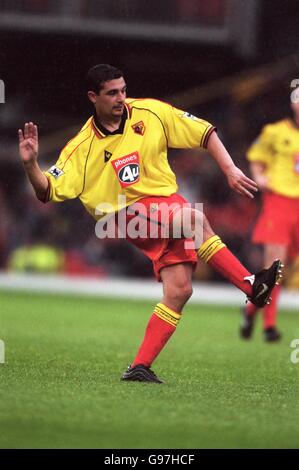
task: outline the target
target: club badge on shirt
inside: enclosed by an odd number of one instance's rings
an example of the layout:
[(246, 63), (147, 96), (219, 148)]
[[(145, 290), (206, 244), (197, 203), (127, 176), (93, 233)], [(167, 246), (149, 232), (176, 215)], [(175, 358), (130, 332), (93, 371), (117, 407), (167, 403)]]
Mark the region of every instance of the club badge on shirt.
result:
[(143, 122), (144, 121), (140, 121), (132, 125), (132, 127), (135, 133), (143, 136), (145, 132), (146, 127), (145, 126)]
[(126, 187), (136, 183), (139, 181), (140, 173), (139, 154), (137, 151), (112, 161), (111, 162), (112, 164), (120, 184), (122, 187)]

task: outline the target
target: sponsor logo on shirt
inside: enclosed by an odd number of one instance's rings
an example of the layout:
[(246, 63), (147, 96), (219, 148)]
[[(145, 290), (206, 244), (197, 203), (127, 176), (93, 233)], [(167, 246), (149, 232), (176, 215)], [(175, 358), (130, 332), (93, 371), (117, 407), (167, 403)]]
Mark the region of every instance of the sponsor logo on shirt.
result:
[(47, 171), (56, 179), (60, 177), (60, 176), (64, 174), (64, 171), (59, 168), (55, 166), (53, 166)]
[(296, 155), (295, 156), (295, 162), (294, 169), (296, 173), (299, 173), (299, 154), (298, 154)]
[(138, 123), (132, 125), (132, 127), (135, 133), (143, 136), (145, 132), (145, 128), (146, 129), (144, 124), (143, 121), (141, 121), (137, 122)]
[(137, 151), (127, 155), (119, 158), (111, 162), (118, 178), (119, 182), (122, 187), (126, 187), (134, 184), (139, 181), (140, 174), (139, 155)]

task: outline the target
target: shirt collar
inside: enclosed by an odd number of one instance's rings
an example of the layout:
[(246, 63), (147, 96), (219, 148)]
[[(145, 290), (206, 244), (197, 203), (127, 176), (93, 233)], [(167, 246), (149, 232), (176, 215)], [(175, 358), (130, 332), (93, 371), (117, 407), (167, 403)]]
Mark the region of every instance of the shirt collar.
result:
[(106, 136), (119, 134), (123, 134), (124, 129), (126, 121), (128, 117), (128, 113), (127, 108), (125, 105), (124, 110), (124, 111), (121, 118), (121, 122), (119, 128), (114, 131), (110, 131), (107, 129), (100, 123), (96, 114), (96, 112), (94, 112), (93, 119), (95, 125), (101, 133), (105, 135)]

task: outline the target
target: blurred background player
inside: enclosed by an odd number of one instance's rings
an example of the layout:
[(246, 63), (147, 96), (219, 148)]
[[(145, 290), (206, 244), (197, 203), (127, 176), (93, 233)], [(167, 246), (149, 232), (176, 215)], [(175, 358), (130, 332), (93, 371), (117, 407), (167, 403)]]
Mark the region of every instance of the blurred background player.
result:
[[(249, 149), (247, 155), (250, 165), (252, 176), (263, 193), (261, 210), (253, 232), (252, 239), (253, 243), (263, 245), (264, 261), (265, 266), (272, 262), (278, 256), (284, 265), (298, 254), (299, 250), (299, 94), (297, 89), (291, 94), (291, 104), (292, 116), (271, 124), (266, 125), (259, 136)], [(269, 341), (279, 341), (281, 334), (276, 327), (277, 319), (278, 303), (281, 287), (277, 284), (272, 293), (272, 302), (263, 308), (263, 324), (264, 340)], [(258, 307), (249, 302), (243, 310), (243, 323), (240, 330), (241, 337), (248, 340), (252, 335), (254, 323)]]
[[(126, 98), (126, 84), (122, 71), (107, 64), (99, 64), (89, 70), (87, 77), (87, 95), (94, 107), (94, 113), (83, 126), (81, 130), (63, 149), (56, 164), (45, 172), (41, 171), (38, 162), (38, 129), (32, 122), (25, 124), (24, 132), (19, 128), (19, 141), (20, 155), (26, 173), (39, 199), (44, 202), (52, 201), (59, 202), (69, 199), (79, 198), (88, 212), (97, 220), (99, 216), (99, 204), (105, 204), (105, 212), (116, 213), (125, 208), (119, 206), (119, 195), (125, 196), (127, 209), (125, 216), (126, 229), (132, 220), (131, 214), (136, 217), (134, 203), (142, 202), (147, 211), (144, 219), (148, 225), (160, 223), (158, 208), (160, 203), (179, 206), (169, 214), (169, 225), (185, 211), (186, 200), (176, 193), (178, 189), (175, 176), (170, 167), (167, 158), (167, 147), (182, 148), (206, 148), (222, 170), (231, 188), (239, 194), (252, 198), (257, 189), (256, 183), (249, 178), (236, 166), (217, 135), (216, 128), (209, 123), (159, 100)], [(192, 294), (192, 273), (199, 257), (242, 291), (258, 306), (262, 306), (269, 301), (270, 294), (280, 274), (280, 261), (274, 262), (270, 268), (253, 275), (243, 266), (214, 232), (203, 214), (191, 209), (203, 222), (203, 242), (200, 247), (187, 249), (184, 238), (167, 237), (131, 237), (127, 230), (127, 239), (152, 260), (156, 277), (163, 283), (163, 298), (156, 306), (147, 326), (144, 339), (134, 360), (122, 380), (143, 381), (161, 383), (150, 367), (176, 329), (181, 317), (184, 306)]]

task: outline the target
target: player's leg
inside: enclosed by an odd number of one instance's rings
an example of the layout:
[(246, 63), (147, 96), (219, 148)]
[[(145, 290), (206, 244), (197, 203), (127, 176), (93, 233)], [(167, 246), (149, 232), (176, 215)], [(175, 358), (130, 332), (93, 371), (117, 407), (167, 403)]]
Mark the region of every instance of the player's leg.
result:
[[(284, 265), (286, 263), (290, 250), (296, 249), (296, 239), (293, 235), (297, 233), (298, 222), (297, 215), (299, 207), (294, 200), (272, 193), (264, 193), (263, 198), (263, 204), (252, 235), (252, 239), (253, 243), (263, 245), (264, 249), (263, 262), (265, 267), (275, 259), (279, 258)], [(272, 299), (271, 304), (265, 306), (263, 312), (265, 329), (269, 327), (269, 333), (265, 333), (265, 339), (269, 341), (279, 339), (279, 334), (272, 330), (276, 324), (277, 306), (280, 290), (280, 286), (276, 286), (271, 293)], [(242, 323), (240, 333), (243, 338), (250, 338), (252, 333), (255, 319), (258, 308), (250, 302), (242, 312)]]
[(192, 278), (193, 266), (189, 263), (181, 263), (179, 264), (171, 265), (163, 268), (160, 273), (163, 285), (163, 294), (162, 303), (176, 312), (182, 312), (183, 308), (191, 296), (192, 294)]
[(186, 225), (185, 220), (192, 220), (188, 227), (182, 227), (182, 232), (186, 238), (192, 236), (196, 239), (200, 239), (200, 237), (196, 237), (196, 232), (200, 230), (203, 243), (197, 251), (198, 257), (209, 264), (209, 265), (246, 294), (248, 298), (257, 306), (262, 307), (269, 301), (270, 295), (280, 275), (280, 270), (281, 264), (279, 261), (272, 264), (270, 268), (262, 271), (253, 275), (248, 271), (232, 253), (214, 232), (209, 223), (205, 215), (201, 212), (192, 208), (185, 207), (176, 212), (173, 218), (171, 227), (174, 233), (178, 231), (178, 225)]
[[(277, 311), (281, 287), (280, 285), (276, 285), (272, 291), (271, 296), (271, 303), (266, 305), (263, 309), (264, 337), (266, 341), (276, 341), (280, 339), (281, 335), (276, 329)], [(252, 335), (256, 316), (259, 309), (257, 306), (250, 302), (248, 302), (246, 306), (241, 309), (242, 313), (242, 323), (240, 329), (240, 336), (244, 339), (250, 339)], [(268, 266), (275, 258), (279, 258), (284, 265), (286, 265), (287, 259), (287, 247), (281, 244), (264, 244), (264, 266)]]
[(128, 370), (123, 375), (122, 380), (134, 380), (150, 382), (161, 382), (150, 369), (152, 363), (174, 332), (180, 319), (183, 307), (192, 293), (192, 272), (198, 261), (193, 245), (191, 249), (185, 249), (185, 240), (181, 238), (177, 239), (170, 238), (168, 233), (156, 228), (168, 225), (169, 215), (173, 210), (173, 205), (178, 206), (186, 202), (181, 196), (173, 195), (169, 198), (153, 196), (138, 201), (138, 208), (135, 203), (127, 213), (127, 224), (131, 224), (132, 218), (138, 209), (137, 221), (139, 225), (145, 224), (147, 236), (130, 237), (127, 229), (127, 239), (152, 260), (155, 274), (158, 281), (163, 281), (163, 299), (156, 306), (146, 328), (144, 339), (134, 360)]
[(152, 363), (162, 350), (176, 329), (181, 317), (183, 308), (186, 303), (192, 294), (192, 275), (193, 267), (191, 263), (182, 263), (164, 267), (160, 273), (163, 284), (163, 297), (161, 302), (157, 304), (151, 317), (147, 325), (143, 341), (134, 360), (128, 370), (123, 376), (123, 380), (133, 380), (146, 381), (159, 383), (163, 382), (149, 369)]
[(149, 367), (165, 345), (168, 340), (174, 332), (180, 320), (183, 308), (186, 303), (192, 294), (192, 265), (187, 263), (170, 265), (162, 269), (160, 273), (163, 284), (163, 297), (161, 302), (156, 306), (148, 324), (143, 342), (131, 366), (138, 364), (142, 364)]
[[(271, 295), (272, 299), (271, 303), (265, 306), (263, 310), (263, 317), (264, 339), (267, 341), (276, 341), (280, 339), (281, 335), (276, 328), (277, 321), (278, 303), (280, 294), (281, 286), (277, 285), (273, 290)], [(264, 246), (264, 264), (267, 265), (272, 262), (275, 258), (279, 257), (283, 264), (286, 265), (287, 261), (288, 250), (286, 246), (281, 244), (269, 244)]]
[(227, 247), (222, 241), (220, 237), (213, 231), (208, 220), (204, 214), (203, 223), (203, 242), (197, 252), (199, 258), (207, 263), (224, 277), (250, 297), (252, 294), (252, 286), (245, 278), (251, 275), (251, 274), (240, 262)]

